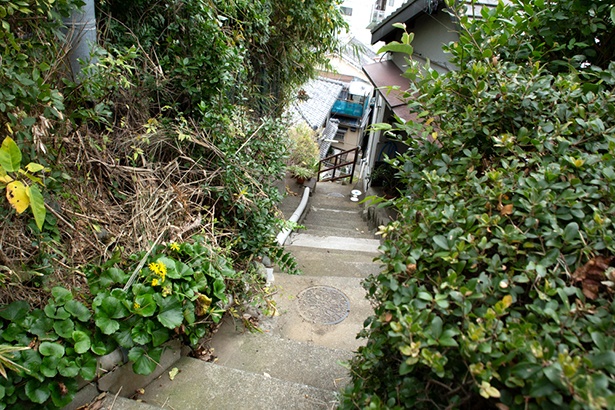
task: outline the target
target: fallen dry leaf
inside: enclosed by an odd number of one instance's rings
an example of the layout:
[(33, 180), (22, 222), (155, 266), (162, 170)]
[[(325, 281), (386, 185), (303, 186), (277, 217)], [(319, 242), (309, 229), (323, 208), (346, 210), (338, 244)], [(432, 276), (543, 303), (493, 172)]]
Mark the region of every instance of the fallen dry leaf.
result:
[(611, 267), (611, 263), (615, 260), (615, 256), (608, 257), (599, 255), (593, 258), (584, 265), (575, 270), (572, 276), (574, 282), (581, 282), (583, 295), (592, 300), (595, 300), (598, 296), (602, 282), (609, 280), (605, 272)]
[(176, 367), (175, 367), (169, 371), (169, 378), (172, 382), (176, 376), (179, 372), (179, 369)]
[(501, 206), (500, 212), (502, 216), (511, 215), (513, 212), (513, 206), (512, 204), (509, 204)]

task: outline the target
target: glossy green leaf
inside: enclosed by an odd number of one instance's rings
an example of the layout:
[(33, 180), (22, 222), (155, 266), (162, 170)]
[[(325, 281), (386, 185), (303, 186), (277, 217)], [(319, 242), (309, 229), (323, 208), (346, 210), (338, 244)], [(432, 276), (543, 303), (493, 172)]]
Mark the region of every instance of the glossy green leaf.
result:
[(50, 334), (53, 333), (53, 328), (54, 320), (50, 318), (45, 315), (40, 315), (39, 317), (35, 318), (32, 324), (29, 329), (29, 332), (39, 337), (39, 339), (44, 340), (48, 339), (50, 337), (54, 337)]
[(61, 381), (55, 381), (51, 383), (49, 387), (51, 392), (51, 397), (53, 404), (56, 408), (64, 408), (72, 402), (78, 387), (77, 383), (76, 378), (68, 378)]
[(20, 352), (21, 359), (20, 364), (27, 369), (30, 374), (35, 375), (39, 372), (40, 366), (42, 362), (42, 358), (39, 352), (33, 349), (31, 349)]
[(125, 318), (128, 314), (127, 310), (118, 298), (112, 296), (108, 296), (103, 299), (99, 309), (109, 318), (114, 319)]
[(36, 185), (32, 185), (26, 188), (26, 192), (30, 199), (30, 206), (37, 226), (42, 232), (43, 225), (45, 221), (46, 214), (46, 210), (43, 196), (39, 189)]
[(160, 309), (157, 317), (160, 323), (167, 328), (172, 329), (179, 327), (183, 322), (182, 303), (174, 296), (163, 297), (159, 294), (155, 294), (155, 299)]
[(51, 393), (47, 385), (40, 382), (36, 380), (29, 380), (25, 385), (25, 392), (28, 398), (34, 403), (42, 404), (46, 402), (49, 397), (50, 397)]
[(432, 239), (434, 243), (438, 246), (443, 249), (448, 250), (450, 249), (448, 242), (445, 236), (441, 235), (435, 235)]
[(92, 341), (90, 349), (95, 355), (102, 356), (108, 353), (107, 348), (107, 347), (104, 341), (96, 339)]
[(579, 234), (579, 226), (576, 222), (572, 222), (565, 227), (564, 231), (563, 236), (566, 242), (572, 242), (572, 241), (580, 239)]
[(70, 313), (67, 312), (63, 306), (59, 306), (59, 307), (52, 303), (50, 303), (45, 306), (44, 311), (47, 316), (52, 319), (64, 320), (70, 318)]
[(55, 300), (55, 304), (58, 306), (64, 305), (67, 301), (72, 300), (73, 298), (71, 291), (63, 287), (57, 286), (53, 288), (52, 288), (51, 292)]
[(65, 353), (65, 347), (58, 343), (48, 342), (42, 342), (39, 347), (39, 351), (41, 355), (46, 356), (61, 358)]
[(91, 311), (82, 303), (76, 300), (70, 300), (66, 302), (64, 307), (66, 311), (79, 321), (83, 322), (87, 322), (91, 317)]
[(152, 294), (143, 294), (136, 297), (134, 301), (133, 308), (134, 313), (144, 317), (148, 317), (152, 316), (156, 312), (157, 306)]
[(159, 328), (151, 332), (152, 341), (152, 345), (155, 347), (161, 346), (161, 345), (169, 340), (171, 336), (169, 330), (165, 328)]
[(11, 137), (5, 137), (0, 147), (0, 166), (7, 172), (16, 172), (20, 169), (22, 157), (21, 151), (15, 142)]
[(39, 369), (42, 375), (48, 378), (54, 378), (58, 373), (58, 367), (61, 357), (53, 356), (48, 356), (43, 358)]
[(116, 332), (119, 328), (119, 322), (110, 318), (106, 316), (103, 316), (96, 318), (95, 323), (98, 328), (106, 335), (110, 335)]
[(443, 321), (439, 316), (435, 316), (431, 322), (430, 327), (429, 329), (432, 336), (436, 339), (437, 339), (441, 336), (442, 332), (443, 325)]
[(392, 42), (382, 47), (378, 50), (378, 54), (386, 53), (387, 52), (404, 54), (410, 56), (412, 55), (414, 50), (412, 46), (408, 44), (405, 44), (397, 42)]
[(15, 301), (8, 305), (0, 308), (0, 317), (7, 320), (11, 322), (20, 322), (28, 313), (30, 309), (29, 304), (25, 301)]
[(162, 354), (162, 349), (158, 348), (152, 349), (148, 351), (141, 347), (133, 347), (129, 352), (128, 356), (129, 360), (133, 362), (133, 370), (136, 374), (145, 375), (151, 374), (156, 368)]
[(88, 354), (84, 354), (77, 359), (77, 363), (80, 368), (80, 376), (85, 380), (89, 381), (95, 379), (98, 363), (95, 357)]
[(66, 320), (55, 321), (53, 327), (53, 328), (58, 335), (64, 338), (69, 338), (71, 337), (74, 330), (74, 322), (70, 319), (64, 319)]
[(58, 373), (63, 376), (69, 378), (74, 378), (79, 374), (80, 368), (75, 362), (64, 356), (58, 363)]
[(138, 345), (145, 345), (151, 342), (151, 336), (144, 322), (141, 322), (136, 326), (132, 328), (131, 332), (131, 336), (134, 342)]
[(86, 352), (90, 349), (91, 345), (91, 340), (87, 333), (80, 331), (74, 331), (72, 334), (72, 338), (74, 342), (74, 349), (77, 354), (82, 354)]
[(120, 331), (114, 334), (113, 336), (116, 342), (122, 347), (128, 349), (132, 348), (135, 344), (132, 338), (131, 332), (131, 328), (125, 328)]

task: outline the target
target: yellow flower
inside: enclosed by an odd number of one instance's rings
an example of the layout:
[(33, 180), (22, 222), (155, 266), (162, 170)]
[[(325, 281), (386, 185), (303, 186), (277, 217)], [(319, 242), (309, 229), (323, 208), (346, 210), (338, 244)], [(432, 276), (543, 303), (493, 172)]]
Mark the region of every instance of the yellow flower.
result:
[(166, 265), (164, 263), (160, 262), (158, 262), (159, 270), (159, 276), (161, 277), (161, 281), (164, 281), (167, 271)]
[(141, 305), (135, 302), (133, 305), (133, 307), (135, 310), (140, 309)]
[(156, 286), (160, 283), (159, 282), (157, 278), (153, 278), (155, 279), (152, 279), (152, 286)]
[(172, 289), (170, 285), (164, 286), (161, 293), (164, 298), (172, 293)]
[(157, 262), (153, 262), (148, 265), (149, 268), (151, 272), (160, 278), (160, 283), (164, 282), (166, 277), (167, 269), (166, 265), (163, 262), (159, 261)]
[(172, 242), (170, 245), (170, 249), (174, 251), (179, 252), (180, 250), (180, 246), (176, 242)]
[(159, 266), (157, 262), (153, 262), (148, 265), (148, 266), (151, 271), (155, 274), (159, 275)]

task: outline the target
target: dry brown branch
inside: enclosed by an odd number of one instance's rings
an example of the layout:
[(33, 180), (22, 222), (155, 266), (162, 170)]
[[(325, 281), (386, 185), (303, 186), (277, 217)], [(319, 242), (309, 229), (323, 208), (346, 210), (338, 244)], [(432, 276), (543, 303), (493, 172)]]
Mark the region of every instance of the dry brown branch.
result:
[[(52, 286), (63, 285), (69, 288), (88, 289), (84, 274), (86, 264), (99, 264), (110, 258), (115, 250), (120, 250), (124, 256), (148, 249), (159, 237), (161, 242), (169, 240), (182, 241), (194, 234), (204, 235), (215, 246), (233, 232), (218, 232), (215, 220), (219, 207), (212, 192), (220, 189), (220, 176), (223, 171), (214, 166), (225, 155), (213, 144), (210, 135), (194, 126), (193, 130), (182, 130), (190, 134), (190, 139), (180, 143), (172, 132), (154, 131), (143, 137), (147, 114), (136, 110), (127, 110), (121, 126), (105, 134), (93, 132), (85, 126), (72, 130), (61, 139), (54, 132), (38, 132), (41, 146), (60, 148), (62, 155), (57, 161), (66, 167), (62, 170), (72, 178), (62, 183), (62, 190), (47, 201), (48, 214), (57, 220), (52, 240), (43, 240), (28, 228), (29, 215), (13, 216), (0, 222), (0, 265), (6, 265), (0, 273), (0, 303), (5, 304), (20, 299), (27, 300), (32, 306), (39, 307), (45, 303)], [(37, 273), (19, 271), (18, 266), (39, 266), (45, 270), (42, 285), (32, 280)], [(135, 146), (142, 151), (138, 161), (134, 161)], [(125, 101), (124, 106), (138, 106), (138, 101)], [(51, 256), (43, 265), (41, 257), (44, 253)], [(200, 152), (199, 158), (192, 155), (195, 149)], [(244, 197), (237, 201), (248, 201)]]

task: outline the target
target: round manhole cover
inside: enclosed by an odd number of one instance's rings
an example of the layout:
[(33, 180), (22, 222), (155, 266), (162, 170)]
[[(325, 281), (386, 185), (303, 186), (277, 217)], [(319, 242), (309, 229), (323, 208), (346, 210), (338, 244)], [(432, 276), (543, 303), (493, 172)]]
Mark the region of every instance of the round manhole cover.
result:
[(314, 323), (328, 325), (336, 324), (342, 321), (348, 316), (350, 309), (350, 302), (346, 295), (338, 289), (328, 286), (314, 286), (305, 289), (299, 293), (298, 297), (299, 311), (303, 318)]

